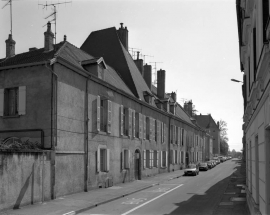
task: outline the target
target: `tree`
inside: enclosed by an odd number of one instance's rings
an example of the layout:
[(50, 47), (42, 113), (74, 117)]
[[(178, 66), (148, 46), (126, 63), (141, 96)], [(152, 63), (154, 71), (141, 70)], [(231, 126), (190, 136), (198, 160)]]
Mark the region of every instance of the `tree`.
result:
[(220, 135), (220, 153), (224, 155), (227, 155), (229, 150), (229, 146), (228, 144), (229, 138), (227, 136), (227, 124), (224, 120), (220, 119), (219, 123)]

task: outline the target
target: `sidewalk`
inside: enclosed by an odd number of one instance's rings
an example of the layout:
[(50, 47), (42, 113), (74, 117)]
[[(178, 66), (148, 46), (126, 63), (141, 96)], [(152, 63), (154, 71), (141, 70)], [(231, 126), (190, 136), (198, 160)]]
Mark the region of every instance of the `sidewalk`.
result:
[(24, 207), (20, 209), (13, 210), (9, 210), (0, 212), (0, 215), (64, 215), (73, 215), (87, 210), (93, 207), (121, 198), (130, 194), (135, 193), (148, 188), (172, 179), (177, 178), (182, 176), (185, 170), (179, 170), (174, 172), (159, 174), (153, 177), (145, 178), (142, 180), (135, 181), (127, 183), (119, 184), (115, 186), (108, 188), (104, 188), (100, 189), (92, 190), (88, 192), (83, 192), (62, 197), (48, 202), (43, 203), (37, 203), (33, 205), (29, 205)]
[(236, 170), (228, 179), (228, 184), (220, 201), (220, 202), (215, 209), (213, 213), (213, 215), (229, 215), (227, 214), (234, 215), (250, 215), (246, 200), (245, 184), (246, 178), (245, 179), (246, 173), (246, 168), (245, 163), (244, 163), (240, 160), (232, 160), (238, 164), (239, 165), (235, 168)]

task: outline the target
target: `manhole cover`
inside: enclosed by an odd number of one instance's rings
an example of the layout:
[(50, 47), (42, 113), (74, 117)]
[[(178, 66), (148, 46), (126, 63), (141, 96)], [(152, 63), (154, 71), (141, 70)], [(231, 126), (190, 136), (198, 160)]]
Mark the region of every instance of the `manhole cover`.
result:
[(219, 206), (220, 205), (233, 205), (233, 202), (220, 202)]
[(226, 192), (223, 194), (237, 194), (234, 192)]
[(233, 197), (232, 196), (231, 201), (246, 201), (246, 198), (244, 197)]

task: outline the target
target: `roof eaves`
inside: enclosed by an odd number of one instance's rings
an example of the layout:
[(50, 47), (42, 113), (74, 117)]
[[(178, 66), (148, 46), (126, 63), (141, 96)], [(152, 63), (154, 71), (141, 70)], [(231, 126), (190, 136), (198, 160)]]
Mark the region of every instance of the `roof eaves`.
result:
[(24, 64), (20, 64), (8, 66), (0, 67), (0, 71), (3, 70), (18, 68), (24, 67), (28, 67), (33, 66), (46, 64), (47, 61), (39, 61), (41, 62), (28, 63)]

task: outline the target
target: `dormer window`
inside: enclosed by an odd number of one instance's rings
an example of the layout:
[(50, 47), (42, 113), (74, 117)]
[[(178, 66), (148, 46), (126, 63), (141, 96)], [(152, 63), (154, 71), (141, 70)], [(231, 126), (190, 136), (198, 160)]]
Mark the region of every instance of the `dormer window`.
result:
[(176, 103), (170, 103), (170, 112), (175, 115), (176, 113)]
[(143, 92), (144, 98), (147, 103), (152, 105), (152, 104), (153, 98), (152, 100), (153, 96), (153, 95), (147, 91), (145, 91)]
[(86, 60), (81, 62), (82, 67), (91, 74), (99, 78), (100, 79), (104, 80), (104, 72), (107, 67), (105, 63), (105, 62), (102, 57), (98, 58), (95, 58), (90, 60)]

